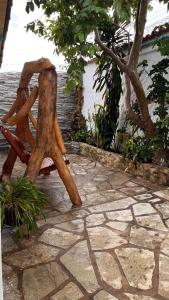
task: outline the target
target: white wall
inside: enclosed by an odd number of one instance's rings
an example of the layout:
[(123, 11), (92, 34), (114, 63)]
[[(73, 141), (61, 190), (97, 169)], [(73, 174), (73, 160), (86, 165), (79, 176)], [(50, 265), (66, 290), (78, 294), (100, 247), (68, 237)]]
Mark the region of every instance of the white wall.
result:
[[(99, 104), (103, 105), (104, 103), (103, 96), (103, 92), (96, 92), (96, 91), (93, 87), (95, 80), (94, 75), (96, 71), (96, 64), (94, 63), (90, 63), (86, 66), (85, 71), (85, 72), (83, 76), (83, 88), (84, 104), (82, 109), (82, 113), (86, 120), (88, 120), (89, 116), (92, 117), (92, 114), (95, 113), (95, 108), (93, 107), (97, 104)], [(88, 123), (87, 121), (87, 125), (89, 125)]]
[[(153, 65), (160, 61), (162, 58), (156, 47), (152, 48), (152, 46), (148, 46), (150, 47), (143, 48), (141, 52), (140, 51), (139, 63), (143, 61), (143, 60), (147, 60), (148, 62), (148, 66), (146, 69), (148, 73), (151, 70), (152, 66)], [(126, 115), (126, 110), (124, 96), (125, 98), (125, 87), (123, 84), (123, 93), (121, 96), (121, 98), (119, 104), (119, 120), (118, 129), (125, 127)], [(148, 89), (148, 88), (151, 83), (151, 80), (149, 76), (144, 72), (142, 76), (141, 75), (141, 80), (147, 96), (149, 92)], [(151, 104), (150, 106), (149, 104), (149, 110), (153, 120), (155, 120), (156, 117), (153, 114), (155, 104)], [(132, 90), (131, 98), (131, 102), (132, 100), (134, 102), (136, 98), (135, 94)]]
[[(94, 105), (97, 104), (102, 104), (103, 106), (104, 100), (102, 97), (103, 96), (103, 92), (101, 92), (97, 93), (95, 89), (93, 89), (94, 79), (94, 74), (96, 70), (96, 65), (94, 62), (88, 64), (85, 69), (85, 72), (83, 76), (84, 98), (84, 104), (82, 110), (82, 114), (84, 115), (85, 119), (88, 119), (88, 114), (92, 115), (94, 112)], [(146, 59), (148, 62), (148, 66), (147, 71), (149, 72), (153, 64), (155, 64), (163, 58), (155, 47), (149, 46), (145, 46), (148, 45), (148, 41), (147, 44), (145, 43), (143, 48), (140, 54), (139, 62), (141, 62)], [(126, 87), (123, 84), (123, 93), (120, 100), (119, 107), (119, 123), (118, 128), (121, 128), (125, 126), (126, 116), (126, 109), (124, 101), (125, 92), (124, 88)], [(147, 95), (148, 93), (147, 89), (150, 84), (151, 84), (151, 80), (148, 76), (148, 75), (144, 73), (145, 74), (140, 77)], [(155, 116), (153, 116), (154, 104), (149, 106), (149, 110), (154, 120)], [(135, 100), (136, 97), (133, 91), (132, 93), (131, 100)], [(169, 80), (169, 73), (167, 77)]]

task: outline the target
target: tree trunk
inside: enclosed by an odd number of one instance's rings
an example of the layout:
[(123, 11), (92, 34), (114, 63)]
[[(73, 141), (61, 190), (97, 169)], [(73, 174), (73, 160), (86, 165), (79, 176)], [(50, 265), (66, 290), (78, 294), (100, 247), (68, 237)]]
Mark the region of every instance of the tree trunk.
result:
[(94, 27), (95, 37), (95, 41), (105, 53), (111, 57), (114, 62), (125, 75), (129, 77), (135, 93), (136, 95), (140, 110), (140, 116), (137, 116), (132, 109), (130, 95), (130, 84), (128, 81), (127, 77), (125, 78), (126, 82), (126, 95), (125, 99), (129, 117), (134, 124), (137, 125), (144, 130), (146, 136), (150, 137), (154, 136), (156, 131), (155, 126), (152, 121), (148, 108), (148, 104), (144, 90), (144, 89), (138, 75), (137, 70), (139, 55), (142, 43), (143, 37), (146, 21), (147, 13), (149, 2), (148, 0), (138, 0), (137, 2), (138, 4), (137, 9), (135, 26), (136, 30), (133, 43), (130, 51), (128, 59), (126, 61), (118, 56), (113, 50), (109, 48), (101, 41), (98, 29)]
[[(150, 116), (150, 114), (148, 108), (148, 102), (143, 88), (142, 84), (138, 75), (135, 71), (129, 71), (128, 75), (129, 77), (135, 93), (140, 110), (140, 117), (142, 125), (142, 127), (144, 130), (146, 136), (149, 137), (153, 137), (155, 134), (155, 126)], [(140, 126), (140, 124), (137, 125)]]

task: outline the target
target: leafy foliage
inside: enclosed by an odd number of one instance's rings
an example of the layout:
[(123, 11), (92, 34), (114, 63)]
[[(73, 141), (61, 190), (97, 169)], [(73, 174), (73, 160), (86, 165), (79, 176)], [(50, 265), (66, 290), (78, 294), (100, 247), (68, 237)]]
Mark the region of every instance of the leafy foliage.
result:
[[(26, 29), (31, 30), (37, 34), (46, 38), (54, 43), (57, 53), (62, 53), (65, 57), (68, 67), (67, 71), (70, 77), (67, 87), (68, 93), (71, 88), (81, 82), (81, 75), (84, 71), (87, 60), (99, 56), (101, 49), (110, 56), (112, 60), (116, 62), (121, 70), (125, 72), (129, 77), (134, 89), (140, 109), (141, 118), (144, 122), (139, 122), (139, 118), (130, 117), (134, 124), (143, 128), (147, 136), (153, 136), (155, 132), (154, 126), (147, 108), (148, 104), (143, 91), (144, 89), (137, 75), (137, 71), (135, 66), (138, 60), (139, 50), (141, 46), (144, 28), (146, 17), (147, 5), (153, 1), (145, 1), (133, 0), (129, 1), (123, 0), (64, 0), (60, 1), (44, 0), (30, 0), (26, 7), (28, 13), (33, 10), (35, 6), (41, 7), (47, 19), (43, 21), (39, 20), (29, 23)], [(111, 30), (115, 24), (120, 24), (125, 21), (127, 24), (134, 17), (135, 23), (135, 30), (136, 34), (133, 45), (131, 47), (131, 51), (128, 57), (121, 58), (121, 45), (119, 41), (115, 48), (112, 42), (106, 49), (104, 37), (105, 30), (104, 26), (108, 25)], [(93, 39), (93, 33), (95, 30), (95, 42)], [(167, 3), (166, 0), (160, 0), (160, 2)], [(136, 69), (131, 74), (131, 68)], [(112, 35), (112, 41), (115, 36)], [(135, 84), (134, 80), (139, 83)], [(139, 44), (137, 46), (136, 39)], [(101, 39), (98, 38), (100, 34)], [(140, 25), (140, 31), (138, 29)]]
[(95, 144), (94, 140), (95, 140), (94, 136), (91, 130), (87, 130), (86, 128), (84, 129), (80, 129), (74, 134), (73, 139), (78, 142), (82, 142), (90, 144)]
[[(147, 73), (148, 62), (145, 60), (138, 65), (142, 68), (139, 75), (142, 75), (145, 71), (151, 79), (152, 83), (148, 86), (149, 93), (147, 99), (152, 102), (156, 104), (154, 111), (154, 115), (158, 117), (155, 123), (156, 130), (156, 134), (151, 141), (145, 137), (141, 140), (138, 138), (133, 138), (127, 142), (125, 151), (124, 156), (131, 159), (135, 161), (147, 161), (147, 156), (146, 151), (149, 151), (150, 157), (158, 163), (164, 160), (166, 165), (168, 164), (169, 140), (169, 119), (168, 115), (169, 107), (169, 82), (166, 76), (169, 70), (169, 49), (165, 48), (165, 57), (160, 61), (152, 66), (151, 70)], [(164, 45), (166, 41), (157, 39), (156, 44), (162, 52), (161, 54), (163, 55)], [(134, 103), (133, 110), (140, 116), (140, 111), (137, 103)], [(134, 150), (136, 153), (134, 156)], [(135, 129), (138, 130), (138, 128)]]
[(136, 165), (137, 163), (138, 162), (144, 162), (149, 163), (147, 162), (152, 162), (154, 155), (155, 148), (153, 143), (152, 140), (153, 139), (149, 139), (142, 137), (135, 137), (137, 138), (132, 138), (127, 141), (125, 147), (123, 155), (125, 159), (129, 159), (133, 161)]
[(156, 133), (155, 142), (158, 146), (158, 147), (164, 151), (168, 151), (169, 143), (169, 119), (168, 115), (169, 105), (169, 82), (166, 78), (165, 75), (167, 75), (169, 68), (169, 58), (164, 58), (159, 62), (155, 65), (153, 65), (151, 71), (150, 70), (149, 75), (152, 79), (152, 83), (149, 87), (150, 92), (148, 96), (148, 99), (152, 100), (153, 102), (157, 104), (154, 114), (158, 117), (156, 124)]
[(161, 55), (165, 56), (169, 54), (169, 39), (165, 39), (165, 38), (159, 42), (157, 42), (157, 45), (161, 54)]
[[(109, 65), (110, 69), (108, 67), (106, 62), (101, 71), (102, 65), (98, 66), (100, 67), (99, 73), (100, 71), (100, 76), (96, 79), (95, 84), (98, 83), (97, 90), (101, 91), (105, 88), (104, 96), (105, 94), (105, 102), (103, 106), (99, 105), (97, 113), (95, 115), (95, 126), (98, 132), (98, 138), (99, 146), (104, 149), (110, 149), (110, 146), (115, 134), (117, 126), (117, 122), (119, 114), (119, 104), (120, 96), (122, 91), (121, 84), (121, 79), (119, 71), (114, 64)], [(105, 73), (102, 71), (105, 67)]]
[(154, 41), (153, 46), (157, 46), (162, 56), (168, 56), (169, 54), (169, 40), (167, 36), (160, 37), (159, 34), (163, 33), (168, 32), (169, 28), (169, 23), (167, 23), (169, 22), (165, 23), (161, 25), (155, 27), (152, 32), (153, 36), (157, 36), (158, 37), (159, 35), (159, 38), (158, 38)]
[(78, 1), (72, 0), (54, 1), (48, 0), (30, 0), (32, 1), (27, 1), (26, 10), (29, 13), (34, 10), (35, 6), (40, 7), (43, 9), (46, 20), (35, 20), (27, 25), (27, 30), (30, 30), (37, 34), (46, 38), (54, 43), (56, 52), (64, 54), (68, 67), (67, 72), (68, 72), (70, 79), (67, 86), (67, 91), (68, 93), (73, 86), (77, 86), (78, 82), (81, 82), (81, 75), (84, 71), (84, 69), (87, 60), (96, 57), (100, 49), (94, 41), (93, 38), (93, 29), (97, 26), (108, 24), (112, 26), (114, 22), (114, 14), (112, 13), (115, 9), (119, 22), (125, 21), (129, 22), (132, 14), (135, 10), (137, 1), (135, 0), (130, 1), (122, 0), (118, 0), (114, 1), (110, 0), (80, 0)]
[[(95, 75), (95, 80), (93, 88), (97, 88), (95, 90), (103, 93), (104, 101), (104, 105), (97, 105), (98, 110), (94, 117), (95, 127), (97, 131), (97, 138), (98, 146), (104, 149), (110, 149), (111, 144), (116, 132), (118, 116), (119, 116), (119, 102), (122, 90), (121, 83), (121, 78), (119, 69), (109, 56), (107, 56), (103, 51), (100, 56), (97, 60), (97, 64), (98, 64)], [(118, 25), (112, 25), (108, 23), (100, 26), (101, 33), (101, 37), (104, 42), (106, 46), (116, 51), (123, 57), (123, 46), (128, 38), (124, 29), (125, 25), (119, 28)]]
[(0, 183), (0, 192), (1, 214), (1, 220), (2, 226), (5, 224), (6, 220), (5, 218), (7, 214), (10, 214), (11, 222), (15, 225), (17, 229), (18, 235), (23, 236), (22, 228), (21, 224), (26, 224), (29, 232), (30, 231), (36, 228), (36, 220), (37, 216), (41, 213), (43, 208), (47, 202), (47, 198), (45, 194), (41, 192), (25, 177), (22, 178), (18, 178), (13, 181), (5, 183)]
[[(119, 104), (120, 96), (122, 91), (120, 71), (114, 63), (109, 56), (102, 52), (97, 59), (97, 68), (95, 74), (95, 80), (93, 88), (95, 88), (97, 92), (102, 92), (104, 99), (104, 105), (96, 105), (97, 112), (93, 116), (94, 130), (82, 130), (77, 132), (74, 137), (77, 141), (88, 142), (96, 145), (104, 149), (110, 149), (111, 144), (114, 137), (117, 125), (117, 121), (119, 113)], [(101, 34), (102, 39), (107, 46), (115, 50), (118, 48), (119, 54), (121, 50), (121, 56), (124, 56), (123, 52), (122, 47), (126, 42), (127, 36), (123, 28), (119, 27), (116, 25), (111, 26), (108, 23), (100, 26)]]
[(97, 112), (94, 117), (95, 126), (96, 134), (96, 143), (98, 147), (108, 150), (109, 149), (112, 141), (113, 135), (115, 131), (116, 125), (111, 118), (110, 114), (109, 116), (108, 108), (107, 106), (97, 105), (98, 109)]

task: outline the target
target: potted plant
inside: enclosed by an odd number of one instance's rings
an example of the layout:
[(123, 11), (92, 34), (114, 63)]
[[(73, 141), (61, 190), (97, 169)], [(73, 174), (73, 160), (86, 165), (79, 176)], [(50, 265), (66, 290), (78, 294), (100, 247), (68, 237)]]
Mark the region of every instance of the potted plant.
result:
[(15, 180), (8, 182), (4, 182), (0, 183), (0, 192), (1, 214), (1, 220), (2, 228), (4, 225), (15, 226), (16, 228), (18, 236), (23, 236), (23, 228), (22, 224), (26, 225), (28, 233), (36, 228), (36, 219), (39, 214), (42, 213), (42, 210), (47, 202), (47, 197), (44, 193), (40, 192), (36, 186), (30, 182), (28, 178), (24, 177), (20, 177)]

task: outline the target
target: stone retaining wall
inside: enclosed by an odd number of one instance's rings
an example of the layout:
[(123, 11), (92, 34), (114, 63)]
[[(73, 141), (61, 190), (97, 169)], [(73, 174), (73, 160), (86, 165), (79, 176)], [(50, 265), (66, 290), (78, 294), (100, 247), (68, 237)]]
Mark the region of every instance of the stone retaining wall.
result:
[(165, 185), (169, 186), (169, 168), (165, 168), (160, 166), (146, 163), (139, 163), (136, 168), (132, 161), (125, 161), (121, 155), (116, 153), (110, 152), (104, 150), (84, 143), (80, 143), (80, 154), (81, 154), (99, 162), (108, 167), (120, 169), (131, 174), (135, 176), (140, 176), (154, 183)]
[[(67, 74), (64, 72), (60, 72), (58, 73), (57, 96), (57, 112), (58, 116), (59, 124), (61, 128), (64, 138), (67, 139), (72, 129), (71, 128), (72, 116), (75, 109), (75, 96), (73, 91), (69, 96), (63, 92), (66, 84)], [(4, 115), (9, 109), (16, 98), (16, 93), (18, 86), (20, 78), (21, 72), (8, 72), (6, 73), (0, 73), (0, 116)], [(3, 136), (0, 133), (0, 149), (7, 147), (7, 143)], [(32, 78), (30, 84), (30, 88), (38, 84), (37, 81), (38, 76), (34, 75)], [(32, 109), (33, 115), (37, 116), (37, 100)], [(9, 127), (10, 130), (13, 131), (16, 129)]]

